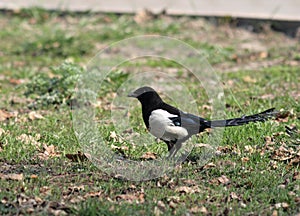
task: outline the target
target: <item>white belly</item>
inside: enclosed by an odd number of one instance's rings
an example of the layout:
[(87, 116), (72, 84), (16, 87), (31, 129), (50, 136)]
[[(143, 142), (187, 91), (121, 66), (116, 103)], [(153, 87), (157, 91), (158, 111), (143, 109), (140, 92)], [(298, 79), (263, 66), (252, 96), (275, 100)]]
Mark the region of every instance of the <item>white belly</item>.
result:
[(153, 135), (158, 138), (168, 141), (177, 139), (178, 140), (188, 136), (188, 131), (184, 128), (179, 126), (175, 126), (171, 120), (168, 118), (173, 117), (178, 117), (177, 115), (171, 114), (164, 110), (159, 109), (152, 111), (152, 112), (149, 118), (149, 122), (150, 132)]

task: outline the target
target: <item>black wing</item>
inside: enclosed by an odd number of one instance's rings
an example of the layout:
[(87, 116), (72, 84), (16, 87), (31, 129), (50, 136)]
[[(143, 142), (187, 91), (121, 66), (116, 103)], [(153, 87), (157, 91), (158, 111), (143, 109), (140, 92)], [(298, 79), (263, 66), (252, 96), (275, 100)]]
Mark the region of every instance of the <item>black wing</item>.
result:
[(178, 117), (172, 117), (170, 118), (174, 124), (175, 126), (179, 126), (183, 127), (187, 129), (190, 135), (196, 134), (203, 131), (205, 129), (210, 127), (209, 123), (210, 122), (205, 119), (189, 113), (183, 112), (176, 108), (168, 104), (164, 103), (163, 103), (161, 107), (163, 109), (174, 115), (178, 115)]
[(209, 122), (209, 121), (205, 119), (189, 113), (181, 112), (179, 117), (172, 117), (170, 118), (174, 124), (176, 126), (180, 126), (186, 128), (190, 135), (196, 134), (201, 132), (205, 129), (210, 127)]

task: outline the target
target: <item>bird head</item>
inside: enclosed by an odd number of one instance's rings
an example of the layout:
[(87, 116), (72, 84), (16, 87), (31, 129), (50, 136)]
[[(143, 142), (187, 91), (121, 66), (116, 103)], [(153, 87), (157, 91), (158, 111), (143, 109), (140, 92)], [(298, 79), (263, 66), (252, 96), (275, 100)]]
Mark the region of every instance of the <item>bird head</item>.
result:
[(132, 92), (128, 94), (128, 98), (129, 97), (137, 98), (141, 103), (145, 102), (149, 102), (154, 100), (158, 100), (160, 101), (161, 99), (157, 92), (152, 88), (147, 86), (143, 86), (145, 87), (141, 87)]

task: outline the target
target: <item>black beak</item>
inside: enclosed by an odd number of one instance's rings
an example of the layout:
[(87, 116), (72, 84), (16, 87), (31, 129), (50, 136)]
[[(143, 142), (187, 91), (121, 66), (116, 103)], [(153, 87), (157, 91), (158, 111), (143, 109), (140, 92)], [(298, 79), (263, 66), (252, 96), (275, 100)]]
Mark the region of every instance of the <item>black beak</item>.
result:
[(134, 93), (136, 92), (132, 92), (130, 93), (126, 96), (136, 98), (138, 96)]

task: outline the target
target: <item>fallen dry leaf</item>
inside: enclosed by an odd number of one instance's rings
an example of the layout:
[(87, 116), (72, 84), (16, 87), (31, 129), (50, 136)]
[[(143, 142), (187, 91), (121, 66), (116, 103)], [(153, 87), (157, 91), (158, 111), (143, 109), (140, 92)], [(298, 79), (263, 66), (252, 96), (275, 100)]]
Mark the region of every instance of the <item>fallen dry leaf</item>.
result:
[(264, 100), (266, 99), (270, 99), (271, 100), (275, 98), (275, 95), (273, 94), (265, 94), (259, 97)]
[(59, 216), (66, 215), (68, 214), (63, 210), (58, 209), (54, 209), (50, 208), (49, 211), (49, 212), (55, 216)]
[(190, 211), (192, 213), (199, 213), (200, 211), (200, 207), (199, 206), (195, 206), (191, 208)]
[(169, 203), (169, 207), (173, 209), (174, 209), (178, 206), (177, 205), (175, 202), (171, 201)]
[(230, 181), (225, 175), (221, 175), (223, 176), (217, 178), (217, 179), (220, 183), (225, 185), (230, 183)]
[(195, 180), (189, 179), (183, 179), (183, 182), (186, 184), (191, 186), (192, 185), (197, 185), (197, 182)]
[(34, 212), (34, 208), (29, 207), (29, 208), (26, 209), (26, 213), (32, 214)]
[(300, 197), (295, 197), (295, 199), (294, 199), (296, 204), (300, 204)]
[(239, 202), (240, 207), (245, 208), (248, 206), (243, 202)]
[(278, 157), (277, 160), (284, 161), (290, 160), (291, 159), (295, 156), (291, 155), (290, 156), (286, 156)]
[(11, 99), (10, 97), (10, 104), (14, 105), (17, 104), (25, 104), (23, 105), (33, 103), (34, 100), (30, 98), (19, 97), (14, 95)]
[(192, 194), (198, 192), (199, 192), (199, 190), (198, 186), (189, 187), (187, 186), (180, 186), (176, 188), (175, 187), (175, 192), (185, 193), (188, 194)]
[(205, 215), (209, 214), (208, 213), (208, 212), (207, 208), (203, 206), (199, 207), (200, 206), (195, 206), (191, 208), (190, 211), (190, 212), (195, 214), (196, 213), (201, 213)]
[(180, 197), (178, 196), (169, 196), (171, 197), (167, 197), (167, 201), (170, 206), (170, 203), (174, 203), (175, 204), (180, 202)]
[(255, 83), (258, 81), (256, 79), (249, 76), (244, 76), (243, 79), (244, 82), (251, 83)]
[(110, 136), (109, 137), (113, 139), (116, 139), (117, 137), (117, 135), (115, 131), (110, 131)]
[[(122, 143), (123, 142), (123, 138), (120, 136), (119, 137), (115, 131), (110, 131), (110, 136), (109, 136), (112, 140), (114, 142)], [(116, 148), (114, 149), (119, 149), (123, 147), (120, 147), (116, 146), (112, 145)]]
[(150, 160), (148, 159), (152, 160), (155, 160), (156, 158), (156, 154), (151, 152), (148, 152), (144, 153), (141, 157), (141, 159)]
[(7, 120), (10, 118), (16, 117), (17, 113), (14, 113), (8, 112), (4, 110), (0, 110), (0, 122)]
[(79, 153), (73, 154), (66, 154), (66, 157), (72, 161), (73, 162), (80, 162), (88, 160), (88, 159), (85, 154), (79, 151), (77, 152)]
[(296, 165), (300, 164), (300, 156), (296, 156), (295, 158), (291, 159), (291, 160), (288, 165), (289, 166)]
[(268, 145), (273, 145), (274, 143), (272, 137), (268, 136), (265, 136), (264, 140), (265, 138), (265, 144)]
[(125, 153), (122, 151), (126, 151), (130, 149), (129, 148), (128, 146), (121, 146), (111, 145), (111, 149), (118, 150), (122, 153)]
[(276, 203), (275, 206), (276, 209), (283, 208), (285, 209), (289, 207), (289, 204), (285, 202), (281, 202), (283, 203)]
[(163, 201), (158, 201), (157, 204), (157, 206), (155, 206), (154, 211), (154, 215), (159, 215), (157, 216), (162, 215), (163, 215), (163, 212), (166, 208), (165, 203), (164, 205)]
[(97, 191), (93, 192), (90, 192), (84, 195), (84, 198), (95, 197), (100, 197), (103, 192), (101, 191)]
[(231, 153), (232, 151), (231, 146), (218, 146), (217, 149), (216, 154), (218, 151), (218, 154), (222, 154)]
[(263, 59), (267, 58), (269, 54), (267, 53), (269, 52), (263, 51), (259, 53), (259, 57), (262, 59)]
[(51, 157), (58, 157), (60, 156), (60, 152), (56, 151), (56, 147), (53, 145), (48, 146), (45, 144), (43, 144), (43, 150), (44, 150), (43, 152), (38, 154), (39, 159), (44, 160), (46, 160), (50, 158)]
[(285, 144), (284, 144), (280, 146), (278, 150), (281, 152), (285, 152), (288, 153), (289, 151), (286, 146)]
[(9, 82), (14, 85), (18, 85), (23, 83), (26, 81), (23, 79), (15, 79), (11, 78), (10, 80), (9, 78)]
[(0, 178), (4, 180), (13, 180), (22, 181), (23, 179), (23, 174), (13, 174), (15, 173), (9, 174), (4, 174), (0, 173)]
[(73, 194), (75, 192), (84, 191), (85, 189), (84, 185), (81, 185), (77, 186), (72, 186), (68, 187), (68, 190), (69, 194)]
[(249, 157), (242, 157), (241, 160), (244, 164), (245, 163), (249, 161), (250, 160)]
[[(65, 215), (66, 212), (65, 211), (65, 210), (69, 211), (67, 210), (71, 210), (62, 202), (51, 201), (47, 204), (49, 205), (47, 206), (49, 211), (52, 213), (54, 212), (58, 212), (58, 213), (54, 215)], [(65, 213), (63, 213), (64, 211)]]
[(42, 186), (41, 188), (40, 186), (39, 192), (42, 194), (47, 195), (51, 195), (52, 191), (51, 193), (52, 189), (50, 187), (46, 186)]
[(157, 216), (163, 215), (163, 213), (156, 205), (154, 208), (154, 215)]
[(159, 208), (164, 210), (166, 207), (164, 203), (164, 202), (159, 200), (157, 203), (157, 205)]
[(48, 145), (44, 144), (43, 147), (45, 150), (44, 154), (50, 155), (55, 154), (55, 149), (54, 145), (46, 146)]
[(278, 212), (279, 211), (275, 210), (273, 211), (271, 216), (278, 216)]
[(204, 104), (206, 105), (202, 105), (202, 109), (207, 110), (213, 110), (212, 106), (208, 105)]
[(204, 214), (207, 215), (208, 213), (208, 211), (206, 207), (203, 206), (201, 207), (199, 212)]
[(39, 177), (37, 175), (33, 174), (29, 177), (32, 179), (37, 179)]
[(245, 152), (250, 153), (248, 154), (252, 154), (254, 152), (254, 148), (252, 146), (248, 145), (246, 145), (245, 148)]
[(44, 117), (40, 114), (35, 111), (32, 111), (28, 113), (28, 118), (31, 120), (40, 119), (44, 119)]
[(26, 134), (22, 134), (16, 138), (17, 140), (22, 142), (27, 145), (30, 144), (35, 145), (33, 146), (38, 146), (38, 147), (42, 144), (38, 142), (40, 138), (40, 134), (36, 134), (34, 137), (30, 135)]
[(202, 168), (205, 169), (210, 169), (214, 167), (215, 167), (217, 166), (213, 163), (211, 162), (207, 164)]
[(231, 79), (230, 79), (225, 82), (223, 82), (224, 86), (224, 87), (229, 88), (233, 87), (235, 83), (235, 81)]
[(300, 172), (295, 172), (293, 175), (293, 180), (300, 180)]
[(293, 110), (291, 111), (283, 111), (279, 112), (276, 116), (276, 121), (279, 122), (288, 122), (288, 118), (293, 116), (292, 112)]
[(231, 199), (239, 199), (239, 198), (235, 192), (231, 192), (230, 195)]
[(3, 197), (1, 200), (2, 205), (3, 204), (7, 204), (9, 200), (8, 199), (7, 197)]
[(281, 161), (285, 161), (289, 162), (288, 166), (291, 166), (296, 165), (300, 163), (300, 151), (295, 148), (291, 147), (289, 147), (284, 143), (282, 141), (282, 145), (277, 149), (273, 151), (272, 159)]
[(122, 200), (126, 201), (130, 203), (136, 202), (137, 203), (144, 203), (144, 194), (142, 193), (140, 194), (121, 194), (116, 196), (116, 199), (117, 201)]
[(70, 200), (70, 202), (74, 204), (74, 203), (78, 203), (84, 201), (85, 199), (81, 196), (77, 195), (76, 197), (72, 197)]
[(207, 148), (211, 148), (211, 145), (203, 143), (197, 143), (197, 145), (196, 143), (194, 147), (196, 148), (200, 148), (204, 147)]
[(271, 160), (270, 163), (270, 167), (275, 170), (276, 169), (278, 168), (278, 165), (276, 161)]

